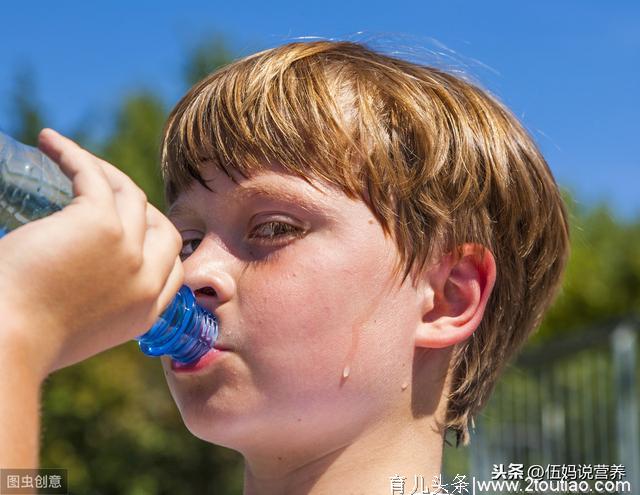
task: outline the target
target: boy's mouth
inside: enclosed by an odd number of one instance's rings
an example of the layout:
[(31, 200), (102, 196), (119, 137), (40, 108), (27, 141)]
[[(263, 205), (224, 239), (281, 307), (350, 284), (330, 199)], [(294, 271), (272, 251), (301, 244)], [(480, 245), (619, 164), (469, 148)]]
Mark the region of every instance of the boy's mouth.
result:
[(171, 359), (171, 370), (177, 373), (190, 373), (199, 371), (207, 367), (224, 355), (230, 352), (229, 350), (221, 346), (217, 345), (197, 360), (189, 363), (183, 363)]

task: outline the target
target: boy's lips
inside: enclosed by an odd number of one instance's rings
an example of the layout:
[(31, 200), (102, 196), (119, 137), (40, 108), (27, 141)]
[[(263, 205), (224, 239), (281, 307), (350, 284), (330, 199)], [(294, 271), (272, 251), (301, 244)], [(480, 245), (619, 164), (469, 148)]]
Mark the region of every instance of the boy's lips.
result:
[(224, 344), (217, 341), (216, 341), (213, 346), (213, 348), (219, 350), (224, 351), (228, 351), (232, 350), (232, 348)]
[(178, 373), (183, 373), (196, 372), (207, 367), (219, 359), (224, 355), (229, 353), (230, 349), (216, 343), (213, 348), (197, 360), (189, 363), (182, 363), (171, 359), (171, 370)]

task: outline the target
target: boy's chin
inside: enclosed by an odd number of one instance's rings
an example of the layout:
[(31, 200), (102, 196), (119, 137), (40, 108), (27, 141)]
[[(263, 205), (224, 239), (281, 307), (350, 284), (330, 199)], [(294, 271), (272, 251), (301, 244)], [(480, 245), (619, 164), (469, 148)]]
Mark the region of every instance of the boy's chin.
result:
[(261, 418), (265, 409), (265, 404), (253, 403), (245, 397), (243, 401), (237, 394), (227, 394), (225, 390), (218, 390), (214, 393), (204, 389), (190, 389), (187, 394), (182, 390), (170, 390), (180, 413), (184, 424), (193, 435), (204, 441), (236, 450), (241, 450), (260, 440), (263, 435), (268, 435), (269, 422)]
[(179, 408), (184, 423), (191, 434), (204, 441), (236, 450), (240, 449), (241, 445), (245, 442), (248, 435), (254, 434), (243, 420), (242, 415), (238, 414), (224, 414), (214, 411), (209, 411), (201, 407), (188, 406), (185, 408)]

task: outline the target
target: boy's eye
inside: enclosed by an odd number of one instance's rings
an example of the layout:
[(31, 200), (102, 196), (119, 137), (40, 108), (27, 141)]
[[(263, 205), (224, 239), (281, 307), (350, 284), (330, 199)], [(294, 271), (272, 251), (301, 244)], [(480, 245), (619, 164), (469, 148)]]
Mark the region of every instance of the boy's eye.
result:
[[(276, 245), (280, 242), (278, 241), (288, 237), (291, 238), (301, 237), (304, 233), (304, 229), (292, 225), (288, 223), (274, 221), (270, 221), (259, 225), (252, 230), (248, 238), (258, 243), (268, 245)], [(189, 256), (195, 252), (203, 239), (195, 238), (190, 239), (184, 238), (182, 249), (180, 253), (180, 257), (183, 261)]]
[(290, 224), (276, 221), (271, 221), (259, 225), (251, 231), (248, 237), (261, 243), (269, 244), (273, 242), (274, 239), (288, 237), (300, 237), (305, 232), (301, 229)]
[[(185, 259), (195, 251), (199, 245), (201, 241), (201, 239), (186, 239), (184, 240), (183, 241), (183, 245), (182, 249), (179, 254), (181, 261)], [(188, 245), (192, 245), (191, 250), (187, 252), (185, 252), (185, 247), (190, 246)]]

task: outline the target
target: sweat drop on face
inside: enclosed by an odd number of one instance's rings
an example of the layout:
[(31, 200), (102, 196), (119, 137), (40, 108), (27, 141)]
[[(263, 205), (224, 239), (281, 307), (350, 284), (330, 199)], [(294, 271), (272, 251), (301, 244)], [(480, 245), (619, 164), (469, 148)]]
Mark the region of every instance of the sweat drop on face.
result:
[[(62, 209), (73, 200), (72, 182), (61, 172), (57, 165), (37, 149), (20, 143), (0, 132), (0, 237), (28, 222), (42, 218)], [(197, 305), (193, 292), (186, 286), (182, 286), (178, 293), (150, 330), (136, 338), (143, 353), (152, 356), (169, 355), (172, 359), (184, 363), (192, 362), (200, 358), (212, 348), (218, 335), (218, 322), (214, 315)]]

